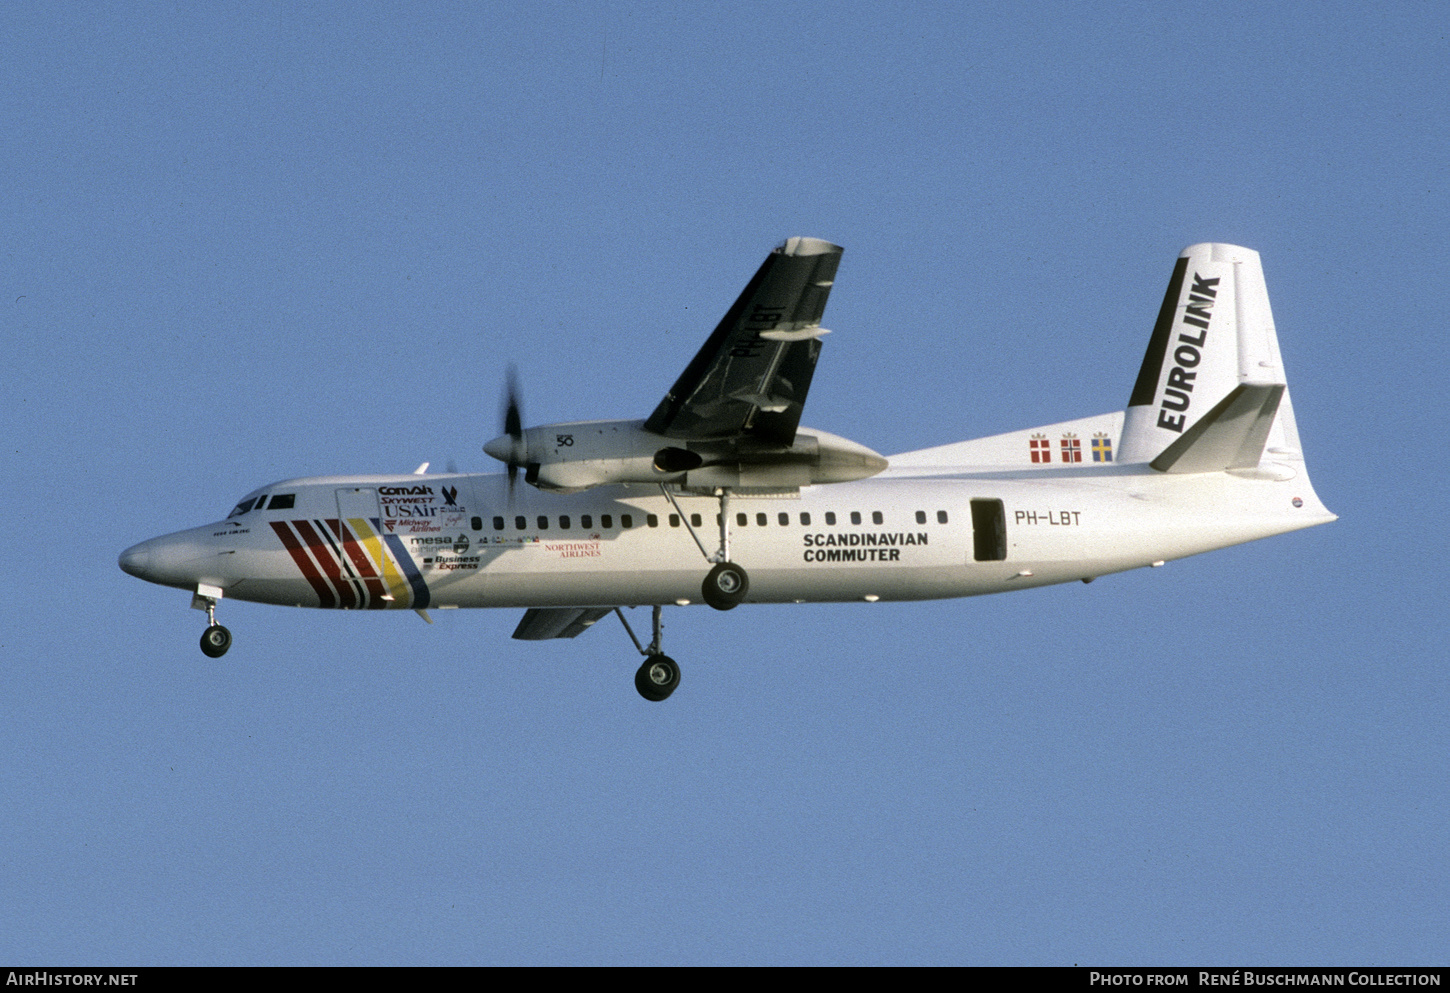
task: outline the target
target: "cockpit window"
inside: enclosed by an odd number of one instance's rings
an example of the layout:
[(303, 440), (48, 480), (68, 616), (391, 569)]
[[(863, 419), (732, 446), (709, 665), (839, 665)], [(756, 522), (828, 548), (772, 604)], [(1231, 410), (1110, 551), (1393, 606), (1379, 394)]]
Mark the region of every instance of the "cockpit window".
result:
[(271, 499), (268, 509), (274, 510), (287, 509), (293, 509), (295, 505), (295, 494), (276, 494)]
[(249, 498), (240, 503), (229, 513), (228, 517), (238, 517), (243, 515), (252, 509), (253, 503), (256, 502), (256, 498)]

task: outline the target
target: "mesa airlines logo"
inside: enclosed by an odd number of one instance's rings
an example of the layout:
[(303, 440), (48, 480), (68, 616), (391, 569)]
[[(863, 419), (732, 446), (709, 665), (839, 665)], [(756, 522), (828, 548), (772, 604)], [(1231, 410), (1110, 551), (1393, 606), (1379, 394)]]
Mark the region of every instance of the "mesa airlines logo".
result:
[(1195, 271), (1182, 323), (1198, 330), (1196, 335), (1190, 330), (1183, 330), (1177, 337), (1178, 345), (1173, 354), (1175, 365), (1170, 369), (1163, 393), (1157, 425), (1179, 433), (1183, 431), (1197, 374), (1195, 370), (1202, 360), (1201, 350), (1204, 346), (1211, 319), (1219, 278), (1204, 279)]

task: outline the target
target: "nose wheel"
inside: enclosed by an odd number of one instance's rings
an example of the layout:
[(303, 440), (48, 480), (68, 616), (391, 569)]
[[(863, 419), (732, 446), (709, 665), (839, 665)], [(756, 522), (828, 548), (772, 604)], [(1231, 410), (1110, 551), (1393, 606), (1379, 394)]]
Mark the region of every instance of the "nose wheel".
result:
[(212, 624), (205, 629), (201, 638), (200, 645), (202, 652), (210, 658), (219, 658), (225, 654), (231, 645), (232, 639), (231, 633), (226, 627), (216, 624)]
[(210, 658), (220, 658), (228, 651), (232, 642), (232, 636), (229, 630), (216, 622), (215, 611), (217, 600), (222, 596), (222, 590), (216, 587), (199, 585), (193, 596), (192, 609), (205, 610), (208, 620), (208, 625), (200, 639), (200, 646), (203, 653)]

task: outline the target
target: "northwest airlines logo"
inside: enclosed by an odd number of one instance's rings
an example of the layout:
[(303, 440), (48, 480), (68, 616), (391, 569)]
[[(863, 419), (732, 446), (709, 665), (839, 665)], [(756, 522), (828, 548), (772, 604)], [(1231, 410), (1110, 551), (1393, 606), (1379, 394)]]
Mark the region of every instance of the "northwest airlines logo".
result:
[(1196, 368), (1202, 360), (1202, 352), (1211, 320), (1219, 277), (1205, 279), (1195, 272), (1182, 322), (1185, 326), (1177, 336), (1178, 344), (1173, 353), (1174, 364), (1167, 377), (1157, 421), (1159, 427), (1182, 433), (1185, 424), (1197, 373)]

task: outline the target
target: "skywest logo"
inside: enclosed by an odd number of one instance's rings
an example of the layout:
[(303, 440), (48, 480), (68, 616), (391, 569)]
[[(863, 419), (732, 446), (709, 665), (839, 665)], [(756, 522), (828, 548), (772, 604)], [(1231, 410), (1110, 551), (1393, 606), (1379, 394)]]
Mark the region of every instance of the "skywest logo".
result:
[(1175, 364), (1170, 370), (1164, 389), (1157, 426), (1181, 433), (1184, 427), (1197, 372), (1193, 371), (1201, 362), (1201, 353), (1209, 327), (1219, 278), (1204, 279), (1195, 271), (1182, 323), (1198, 330), (1196, 335), (1189, 329), (1183, 330), (1177, 337), (1179, 344), (1173, 355)]

